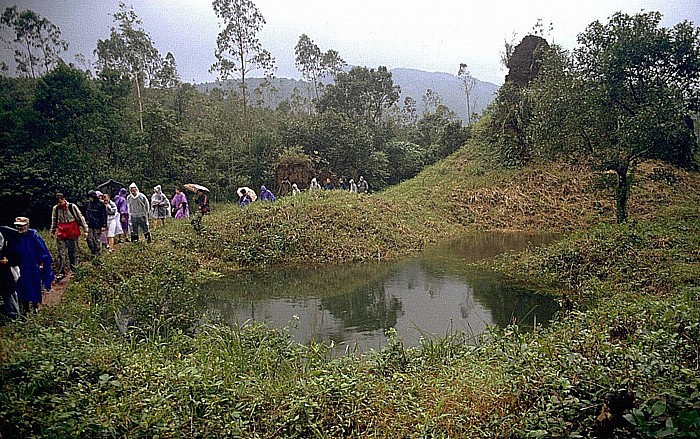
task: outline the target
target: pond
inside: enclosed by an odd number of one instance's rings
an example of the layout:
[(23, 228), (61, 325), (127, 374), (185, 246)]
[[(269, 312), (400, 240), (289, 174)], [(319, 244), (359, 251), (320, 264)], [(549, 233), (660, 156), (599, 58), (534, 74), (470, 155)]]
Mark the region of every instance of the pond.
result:
[(307, 343), (313, 339), (336, 343), (339, 351), (362, 352), (380, 348), (386, 342), (385, 331), (390, 328), (396, 328), (400, 339), (406, 347), (418, 346), (421, 337), (440, 338), (458, 331), (474, 335), (482, 334), (488, 326), (505, 326), (513, 322), (531, 328), (534, 322), (546, 324), (559, 306), (551, 297), (537, 294), (524, 288), (509, 285), (492, 274), (472, 268), (468, 264), (506, 252), (551, 242), (555, 236), (514, 233), (488, 233), (447, 242), (402, 261), (293, 268), (237, 273), (209, 283), (205, 288), (205, 300), (208, 310), (230, 324), (245, 324), (256, 320), (277, 328), (288, 327), (296, 342)]

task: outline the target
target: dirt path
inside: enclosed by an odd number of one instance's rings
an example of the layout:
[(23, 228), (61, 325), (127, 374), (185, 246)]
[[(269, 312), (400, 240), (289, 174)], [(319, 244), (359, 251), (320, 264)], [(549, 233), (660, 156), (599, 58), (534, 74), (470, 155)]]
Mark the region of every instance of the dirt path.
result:
[(46, 292), (46, 291), (43, 292), (42, 301), (42, 306), (52, 306), (60, 303), (66, 289), (72, 280), (72, 276), (63, 279), (59, 282), (54, 282), (52, 285), (51, 291)]

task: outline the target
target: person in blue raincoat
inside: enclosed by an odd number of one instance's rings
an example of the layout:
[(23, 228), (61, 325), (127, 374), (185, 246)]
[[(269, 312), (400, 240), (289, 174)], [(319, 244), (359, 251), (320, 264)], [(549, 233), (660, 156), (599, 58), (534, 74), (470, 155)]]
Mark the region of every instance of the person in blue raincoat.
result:
[(16, 217), (14, 224), (19, 233), (16, 239), (11, 243), (12, 249), (18, 257), (20, 272), (16, 287), (21, 311), (25, 314), (31, 310), (37, 310), (39, 305), (42, 301), (42, 287), (48, 291), (50, 291), (54, 275), (51, 268), (52, 258), (46, 244), (36, 230), (29, 228), (29, 219), (25, 217)]

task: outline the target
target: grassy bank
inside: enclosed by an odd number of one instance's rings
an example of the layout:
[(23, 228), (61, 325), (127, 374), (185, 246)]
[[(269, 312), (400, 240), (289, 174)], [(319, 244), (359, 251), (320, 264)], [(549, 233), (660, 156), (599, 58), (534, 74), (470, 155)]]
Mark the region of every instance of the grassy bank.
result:
[[(135, 243), (80, 268), (62, 303), (20, 323), (0, 327), (0, 433), (5, 437), (147, 436), (172, 437), (521, 437), (584, 435), (650, 436), (660, 430), (691, 433), (700, 428), (698, 280), (700, 178), (656, 163), (639, 170), (629, 225), (613, 225), (615, 207), (604, 176), (563, 165), (538, 166), (515, 171), (495, 168), (468, 147), (411, 180), (378, 195), (354, 196), (338, 192), (303, 195), (245, 209), (220, 204), (205, 220), (201, 236), (181, 222), (156, 231), (154, 244)], [(289, 264), (357, 262), (391, 258), (422, 249), (426, 244), (465, 232), (496, 229), (577, 232), (548, 247), (500, 258), (487, 264), (513, 278), (568, 297), (569, 310), (548, 328), (522, 334), (516, 326), (495, 332), (477, 346), (469, 345), (459, 333), (441, 340), (425, 340), (421, 349), (406, 350), (391, 331), (383, 351), (331, 360), (329, 346), (294, 344), (288, 333), (259, 326), (228, 328), (208, 319), (196, 306), (200, 284), (223, 270)]]

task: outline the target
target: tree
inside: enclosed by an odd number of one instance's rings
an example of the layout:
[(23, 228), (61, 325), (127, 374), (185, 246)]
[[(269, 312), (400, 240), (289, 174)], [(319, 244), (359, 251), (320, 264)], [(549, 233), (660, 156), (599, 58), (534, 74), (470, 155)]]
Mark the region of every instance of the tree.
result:
[(662, 15), (656, 11), (632, 16), (615, 13), (606, 24), (595, 21), (578, 37), (579, 47), (571, 55), (560, 51), (548, 58), (544, 65), (546, 73), (534, 82), (529, 92), (533, 108), (530, 135), (542, 143), (551, 145), (551, 137), (566, 136), (601, 169), (614, 172), (617, 176), (616, 199), (618, 223), (627, 220), (627, 202), (634, 170), (639, 163), (649, 159), (660, 159), (680, 166), (695, 167), (694, 156), (698, 146), (690, 123), (690, 114), (700, 109), (700, 30), (687, 21), (670, 28), (659, 27)]
[[(454, 122), (457, 122), (457, 117), (455, 113), (443, 104), (439, 104), (433, 113), (426, 111), (418, 122), (416, 128), (417, 140), (414, 142), (427, 148), (437, 143), (445, 128)], [(434, 162), (445, 156), (435, 158)], [(461, 122), (458, 123), (461, 127)]]
[(283, 143), (288, 147), (301, 146), (304, 153), (311, 157), (319, 169), (325, 168), (334, 173), (341, 175), (357, 175), (361, 173), (372, 151), (372, 136), (366, 124), (359, 123), (348, 114), (329, 110), (306, 120), (288, 124), (283, 131), (282, 138)]
[(406, 125), (410, 125), (412, 126), (416, 124), (418, 120), (417, 107), (417, 103), (413, 97), (407, 95), (404, 99), (404, 104), (400, 111), (401, 117), (401, 122)]
[(61, 39), (60, 29), (45, 18), (30, 10), (18, 12), (16, 6), (12, 6), (5, 9), (0, 21), (1, 26), (7, 28), (12, 35), (12, 40), (7, 42), (10, 47), (14, 47), (14, 59), (16, 63), (16, 70), (19, 75), (35, 78), (49, 72), (60, 60), (60, 54), (68, 49), (68, 43)]
[(476, 79), (472, 76), (468, 69), (467, 64), (461, 62), (458, 72), (458, 76), (460, 80), (460, 84), (465, 95), (468, 119), (468, 124), (472, 124), (473, 117), (472, 112), (474, 95), (473, 94), (476, 83)]
[(426, 92), (421, 98), (424, 108), (424, 114), (432, 113), (437, 111), (438, 107), (442, 106), (442, 99), (439, 93), (430, 88), (426, 90)]
[(257, 70), (262, 70), (266, 76), (271, 76), (275, 69), (275, 61), (270, 52), (263, 48), (259, 40), (258, 35), (266, 21), (254, 3), (250, 0), (214, 0), (213, 6), (216, 16), (223, 20), (224, 28), (217, 36), (217, 48), (215, 52), (216, 61), (210, 69), (219, 73), (221, 81), (235, 76), (240, 79), (240, 88), (242, 92), (243, 108), (243, 126), (247, 144), (249, 145), (248, 100), (248, 93), (246, 80), (249, 74)]
[(296, 62), (296, 66), (301, 73), (303, 78), (311, 83), (313, 92), (311, 99), (316, 99), (320, 96), (319, 89), (319, 82), (325, 75), (336, 76), (346, 64), (339, 56), (338, 51), (330, 50), (322, 54), (319, 48), (306, 34), (302, 34), (295, 48)]
[[(174, 69), (175, 63), (172, 56), (164, 70), (162, 58), (149, 35), (142, 27), (142, 23), (132, 8), (128, 8), (124, 3), (120, 2), (120, 10), (113, 15), (115, 21), (119, 23), (118, 29), (112, 26), (109, 39), (105, 40), (98, 40), (95, 52), (98, 68), (102, 70), (107, 69), (116, 70), (129, 77), (134, 88), (137, 110), (139, 117), (140, 131), (144, 131), (143, 115), (144, 109), (142, 97), (142, 89), (151, 85), (156, 85), (169, 82), (161, 77), (165, 72)], [(170, 73), (176, 77), (176, 71)]]
[(400, 92), (400, 87), (393, 84), (392, 75), (383, 65), (376, 70), (363, 67), (354, 67), (347, 73), (340, 72), (336, 77), (336, 83), (328, 86), (325, 93), (316, 100), (316, 107), (321, 113), (332, 109), (361, 119), (375, 126), (379, 124), (385, 111), (398, 101)]
[(152, 81), (152, 85), (157, 88), (161, 88), (165, 89), (178, 87), (181, 83), (177, 68), (177, 63), (174, 56), (170, 51), (162, 61), (160, 70), (156, 71)]
[(84, 133), (92, 114), (100, 110), (96, 95), (85, 73), (64, 64), (62, 64), (41, 79), (37, 85), (33, 106), (38, 111), (47, 119), (57, 140), (61, 141), (66, 136), (70, 136), (80, 152), (86, 144)]

